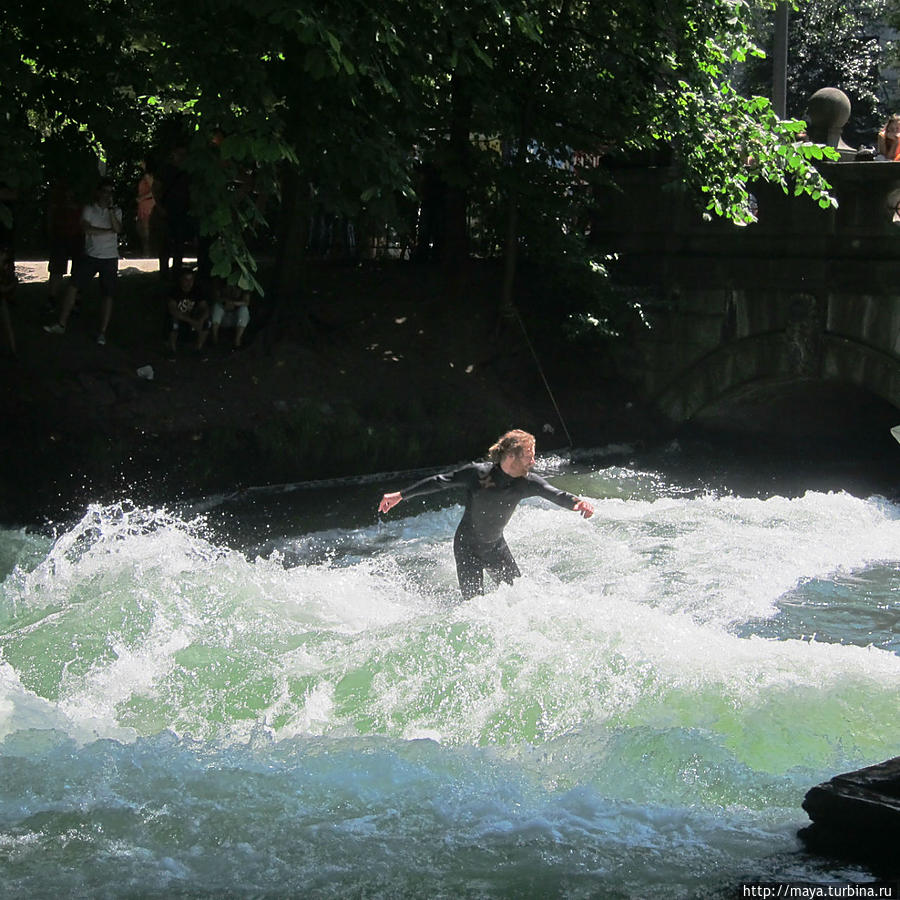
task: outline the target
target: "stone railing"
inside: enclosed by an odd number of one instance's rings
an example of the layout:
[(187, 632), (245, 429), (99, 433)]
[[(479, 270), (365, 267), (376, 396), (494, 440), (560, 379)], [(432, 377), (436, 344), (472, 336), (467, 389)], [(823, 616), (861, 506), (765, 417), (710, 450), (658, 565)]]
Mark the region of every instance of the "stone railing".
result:
[(722, 219), (705, 220), (699, 205), (687, 191), (672, 187), (673, 173), (666, 168), (632, 168), (615, 173), (618, 187), (598, 191), (591, 236), (600, 248), (620, 253), (619, 275), (626, 284), (690, 284), (697, 279), (723, 286), (745, 285), (761, 279), (774, 286), (805, 281), (811, 286), (836, 280), (880, 290), (896, 280), (895, 260), (900, 259), (900, 215), (895, 218), (900, 196), (900, 162), (823, 162), (820, 169), (832, 187), (839, 207), (823, 209), (812, 199), (787, 195), (778, 187), (761, 182), (752, 188), (758, 204), (758, 222), (742, 227)]

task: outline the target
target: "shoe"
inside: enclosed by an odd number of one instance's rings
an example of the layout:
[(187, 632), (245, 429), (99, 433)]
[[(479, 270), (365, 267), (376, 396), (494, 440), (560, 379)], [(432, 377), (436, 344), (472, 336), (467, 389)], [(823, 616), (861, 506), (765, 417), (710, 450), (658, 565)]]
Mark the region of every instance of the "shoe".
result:
[(105, 334), (101, 333), (97, 335), (96, 343), (101, 346), (106, 344), (106, 339)]
[(57, 322), (51, 325), (47, 325), (43, 326), (45, 332), (52, 334), (60, 335), (64, 334), (66, 330), (64, 326)]

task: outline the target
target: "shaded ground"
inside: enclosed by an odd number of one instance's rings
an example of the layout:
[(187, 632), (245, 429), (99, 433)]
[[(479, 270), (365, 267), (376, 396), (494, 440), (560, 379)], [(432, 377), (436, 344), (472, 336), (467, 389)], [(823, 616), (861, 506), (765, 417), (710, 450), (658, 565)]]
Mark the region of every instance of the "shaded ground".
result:
[[(166, 359), (163, 342), (164, 314), (158, 274), (145, 262), (121, 261), (119, 292), (105, 348), (95, 344), (98, 297), (89, 293), (64, 336), (46, 335), (41, 326), (54, 318), (47, 309), (46, 268), (28, 263), (16, 267), (21, 281), (13, 314), (18, 346), (18, 358), (3, 357), (4, 476), (0, 489), (0, 515), (3, 521), (38, 521), (79, 509), (87, 499), (123, 497), (152, 502), (254, 485), (290, 482), (448, 464), (480, 455), (497, 433), (514, 426), (538, 432), (543, 450), (567, 446), (566, 429), (580, 447), (647, 434), (649, 424), (610, 375), (609, 361), (600, 354), (569, 348), (536, 324), (531, 345), (515, 321), (497, 325), (492, 312), (500, 274), (490, 265), (473, 266), (464, 294), (448, 303), (446, 279), (442, 271), (399, 263), (362, 266), (320, 265), (312, 267), (303, 297), (285, 312), (264, 301), (254, 304), (247, 348), (235, 354), (224, 344), (201, 356), (185, 345), (174, 361)], [(535, 354), (553, 391), (562, 419), (548, 393)], [(136, 375), (143, 365), (153, 367), (152, 381)]]

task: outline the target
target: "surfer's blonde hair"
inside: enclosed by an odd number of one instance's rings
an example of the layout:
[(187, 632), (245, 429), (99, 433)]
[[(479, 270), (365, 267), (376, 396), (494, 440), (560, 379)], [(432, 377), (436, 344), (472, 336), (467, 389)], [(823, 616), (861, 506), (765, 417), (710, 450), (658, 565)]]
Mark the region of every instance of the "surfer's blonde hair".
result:
[(524, 450), (533, 448), (536, 442), (535, 437), (524, 430), (514, 429), (503, 434), (488, 450), (488, 457), (493, 462), (498, 463), (508, 454), (516, 455)]

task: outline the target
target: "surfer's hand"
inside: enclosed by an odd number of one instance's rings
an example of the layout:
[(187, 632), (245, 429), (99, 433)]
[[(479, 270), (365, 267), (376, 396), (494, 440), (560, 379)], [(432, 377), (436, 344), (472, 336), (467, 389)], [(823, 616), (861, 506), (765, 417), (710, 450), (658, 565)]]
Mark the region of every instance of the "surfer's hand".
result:
[(384, 494), (378, 508), (379, 513), (385, 513), (400, 502), (402, 498), (400, 492)]
[(573, 510), (581, 514), (586, 519), (590, 518), (593, 515), (594, 511), (593, 505), (584, 500), (579, 500), (573, 508)]

